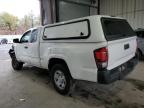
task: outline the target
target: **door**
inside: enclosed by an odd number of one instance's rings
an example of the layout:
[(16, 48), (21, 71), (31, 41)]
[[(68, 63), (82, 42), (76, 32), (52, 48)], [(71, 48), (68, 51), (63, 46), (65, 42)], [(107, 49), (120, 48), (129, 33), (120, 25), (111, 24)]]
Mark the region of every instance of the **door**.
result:
[(32, 30), (30, 38), (30, 40), (28, 48), (28, 56), (32, 65), (39, 67), (40, 65), (40, 61), (39, 57), (40, 59), (39, 54), (39, 40), (38, 36), (39, 30), (37, 29), (33, 29), (35, 30)]
[(17, 59), (23, 62), (30, 63), (30, 61), (28, 57), (28, 48), (31, 34), (31, 31), (26, 31), (28, 32), (24, 33), (20, 40), (20, 44), (19, 42), (15, 47), (15, 51)]

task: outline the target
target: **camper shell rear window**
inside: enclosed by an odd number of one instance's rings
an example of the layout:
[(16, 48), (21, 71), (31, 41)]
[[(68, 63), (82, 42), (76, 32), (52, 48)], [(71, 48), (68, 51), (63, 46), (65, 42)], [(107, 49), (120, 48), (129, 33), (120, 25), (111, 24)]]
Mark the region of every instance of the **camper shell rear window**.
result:
[(121, 19), (109, 18), (101, 18), (101, 21), (103, 29), (105, 35), (105, 39), (106, 37), (107, 41), (110, 41), (120, 39), (126, 38), (134, 36), (136, 36), (135, 32), (133, 30), (129, 24), (125, 19)]

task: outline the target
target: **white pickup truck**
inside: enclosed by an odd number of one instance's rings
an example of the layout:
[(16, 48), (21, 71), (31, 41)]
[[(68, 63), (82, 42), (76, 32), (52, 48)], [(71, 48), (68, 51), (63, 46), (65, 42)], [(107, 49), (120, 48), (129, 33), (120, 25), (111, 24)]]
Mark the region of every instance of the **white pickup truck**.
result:
[(103, 84), (107, 84), (123, 78), (128, 73), (133, 70), (134, 66), (136, 65), (136, 61), (135, 56), (137, 46), (136, 37), (134, 32), (126, 20), (122, 18), (106, 16), (101, 16), (95, 15), (97, 16), (91, 16), (72, 20), (45, 26), (43, 26), (31, 29), (25, 32), (20, 40), (18, 39), (13, 39), (14, 43), (13, 47), (9, 52), (12, 59), (12, 67), (16, 70), (22, 69), (24, 63), (28, 63), (34, 66), (41, 68), (48, 69), (51, 74), (51, 78), (55, 88), (59, 93), (63, 94), (67, 94), (69, 91), (73, 80), (82, 80), (101, 83)]

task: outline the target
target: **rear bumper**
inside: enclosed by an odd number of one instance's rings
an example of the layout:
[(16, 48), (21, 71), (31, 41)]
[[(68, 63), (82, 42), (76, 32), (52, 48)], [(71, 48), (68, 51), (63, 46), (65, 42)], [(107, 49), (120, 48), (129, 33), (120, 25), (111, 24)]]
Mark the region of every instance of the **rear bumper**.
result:
[(132, 71), (136, 65), (137, 65), (138, 61), (136, 57), (134, 57), (134, 58), (123, 64), (111, 70), (108, 70), (98, 71), (98, 83), (104, 84), (108, 84), (114, 82), (114, 81), (123, 79), (126, 75)]

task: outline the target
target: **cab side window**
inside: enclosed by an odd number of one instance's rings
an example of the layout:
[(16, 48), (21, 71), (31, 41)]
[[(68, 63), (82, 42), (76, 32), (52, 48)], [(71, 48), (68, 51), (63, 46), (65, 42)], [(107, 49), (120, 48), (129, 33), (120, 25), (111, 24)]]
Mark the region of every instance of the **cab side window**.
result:
[(31, 31), (29, 31), (25, 33), (24, 34), (21, 39), (20, 42), (21, 43), (28, 43), (30, 39)]
[(38, 29), (36, 29), (32, 31), (30, 39), (30, 43), (33, 43), (37, 41)]

